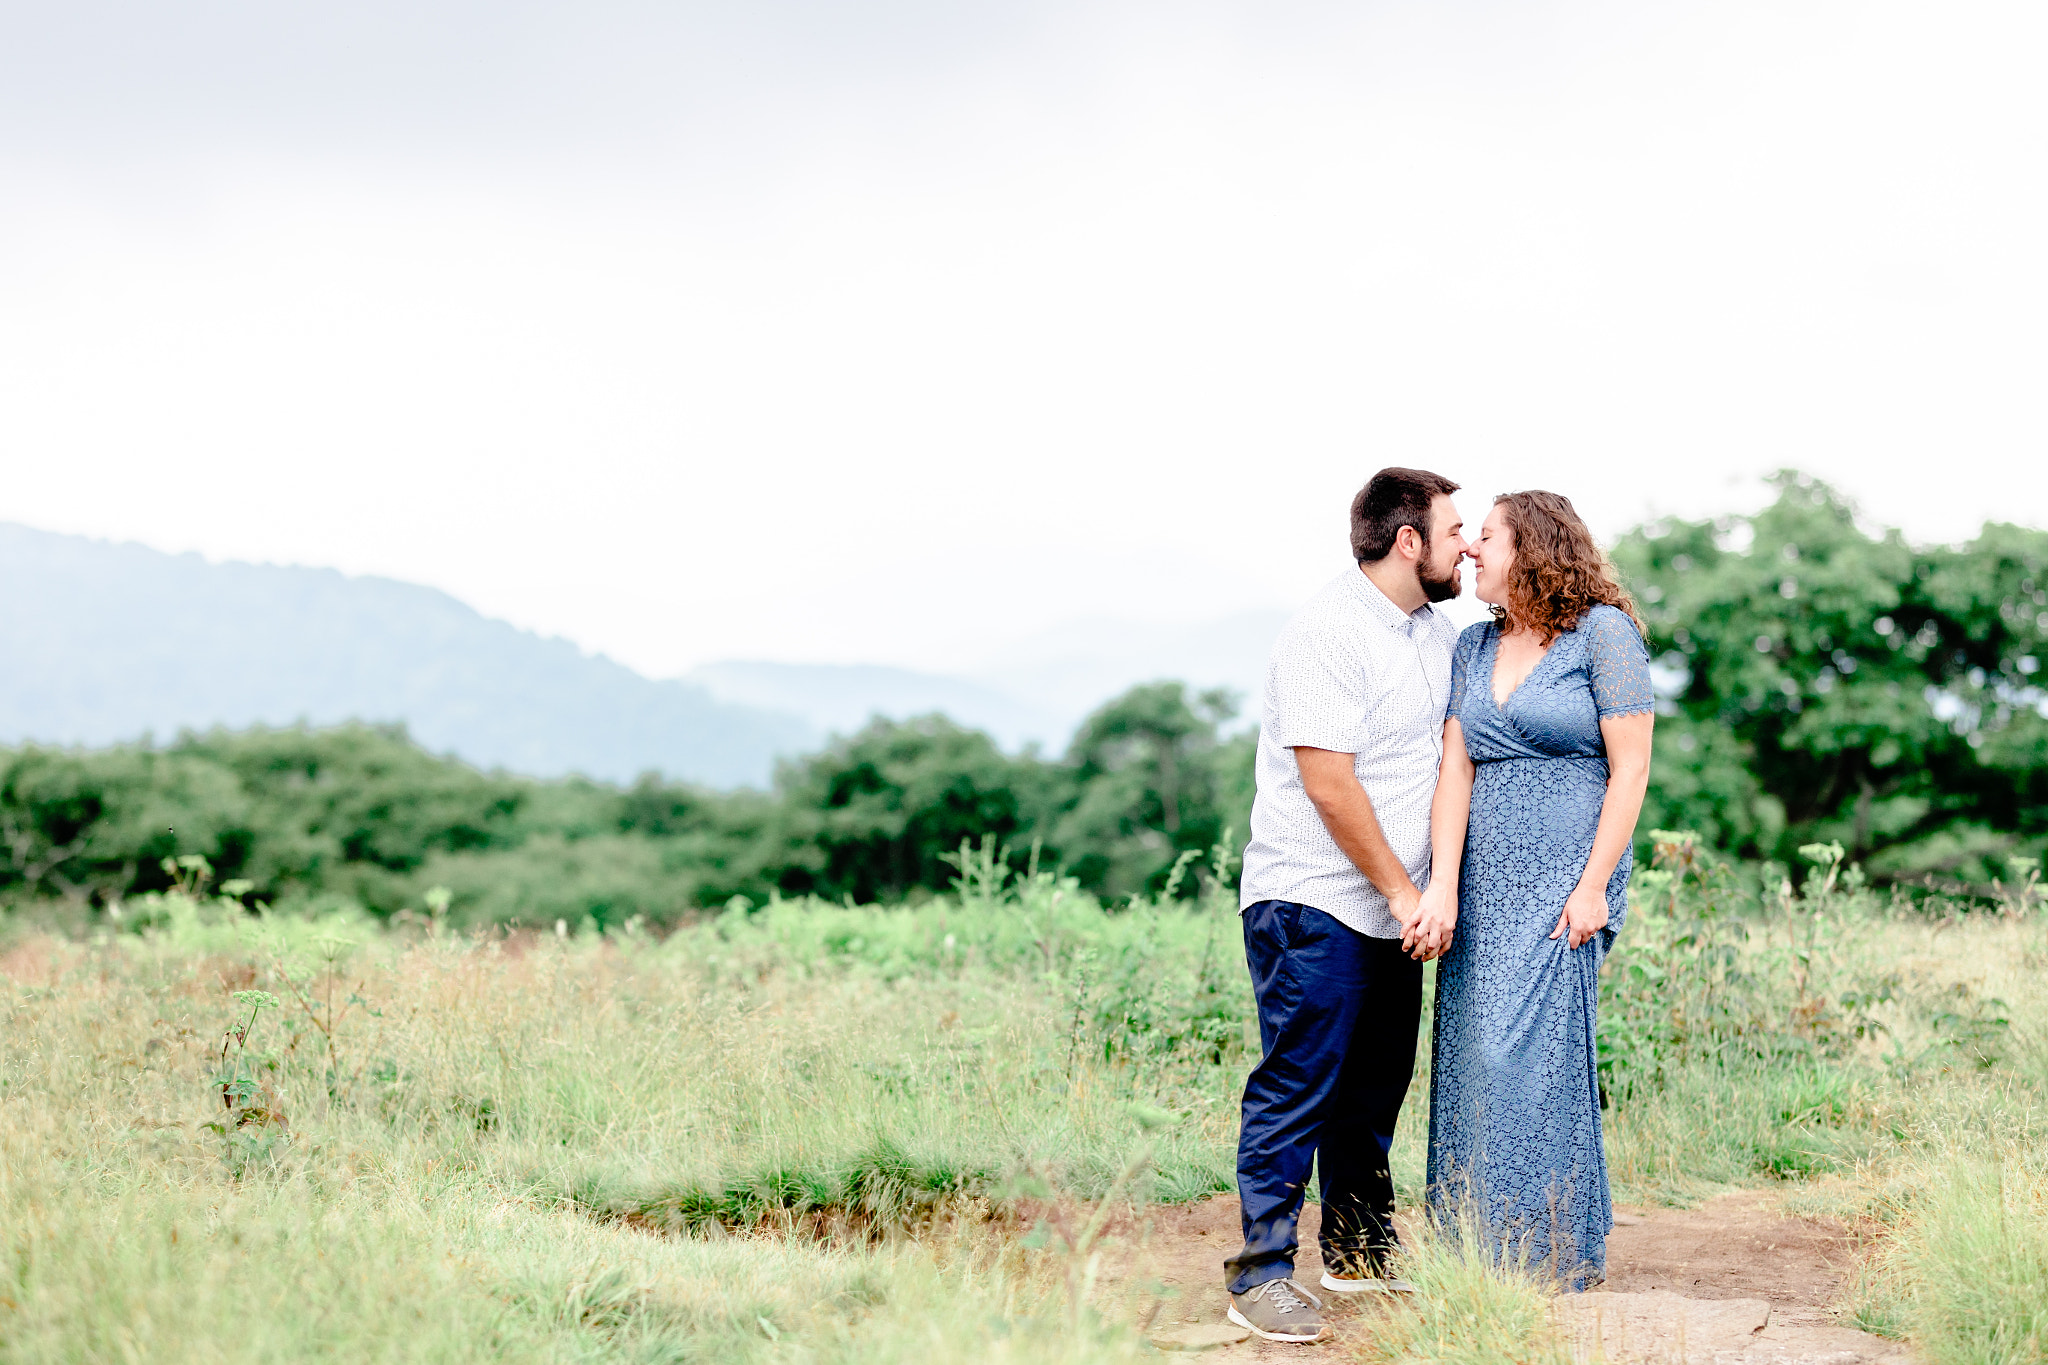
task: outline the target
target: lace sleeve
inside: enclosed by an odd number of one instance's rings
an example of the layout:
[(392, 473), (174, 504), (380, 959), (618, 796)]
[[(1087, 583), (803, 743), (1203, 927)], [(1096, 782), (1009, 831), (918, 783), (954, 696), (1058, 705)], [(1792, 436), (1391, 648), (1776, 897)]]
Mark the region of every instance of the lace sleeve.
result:
[(1608, 606), (1599, 606), (1588, 613), (1587, 625), (1590, 637), (1589, 670), (1598, 713), (1601, 718), (1639, 713), (1651, 710), (1655, 704), (1646, 645), (1639, 631), (1624, 611)]
[(1460, 636), (1454, 650), (1448, 695), (1446, 719), (1460, 717), (1468, 676), (1478, 651), (1477, 646), (1485, 628), (1483, 624), (1467, 628)]

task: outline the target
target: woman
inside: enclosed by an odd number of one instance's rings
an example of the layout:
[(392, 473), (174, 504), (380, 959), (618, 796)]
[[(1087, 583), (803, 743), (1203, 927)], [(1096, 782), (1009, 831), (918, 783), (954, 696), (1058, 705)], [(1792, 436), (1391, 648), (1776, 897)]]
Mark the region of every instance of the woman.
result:
[(1543, 491), (1498, 497), (1472, 550), (1478, 595), (1494, 618), (1463, 631), (1454, 658), (1442, 764), (1432, 810), (1433, 869), (1419, 925), (1439, 943), (1448, 935), (1436, 983), (1429, 1169), (1431, 1200), (1440, 1217), (1466, 1199), (1507, 1254), (1579, 1291), (1601, 1281), (1612, 1218), (1601, 1134), (1595, 1039), (1598, 972), (1624, 916), (1634, 828), (1646, 789), (1654, 703), (1646, 651), (1634, 605), (1567, 498)]

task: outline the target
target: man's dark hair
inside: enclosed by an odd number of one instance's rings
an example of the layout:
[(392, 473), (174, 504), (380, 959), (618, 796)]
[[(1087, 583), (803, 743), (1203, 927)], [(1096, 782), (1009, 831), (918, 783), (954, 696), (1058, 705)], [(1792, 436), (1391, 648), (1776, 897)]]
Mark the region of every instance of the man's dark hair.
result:
[(1405, 526), (1415, 528), (1426, 550), (1430, 540), (1431, 505), (1435, 496), (1455, 493), (1460, 486), (1439, 474), (1410, 468), (1390, 467), (1376, 473), (1354, 499), (1351, 508), (1351, 546), (1359, 563), (1374, 563), (1384, 559), (1394, 546), (1399, 530)]

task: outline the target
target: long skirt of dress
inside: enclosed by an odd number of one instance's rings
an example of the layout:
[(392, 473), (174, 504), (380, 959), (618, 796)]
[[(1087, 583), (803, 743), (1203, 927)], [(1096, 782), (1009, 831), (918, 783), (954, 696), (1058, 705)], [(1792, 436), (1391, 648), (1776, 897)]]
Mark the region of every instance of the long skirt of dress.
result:
[(1431, 1205), (1440, 1219), (1476, 1219), (1507, 1259), (1580, 1290), (1603, 1279), (1611, 1208), (1602, 1141), (1595, 1034), (1599, 970), (1624, 915), (1631, 858), (1625, 853), (1608, 886), (1610, 925), (1576, 950), (1550, 935), (1587, 861), (1605, 792), (1606, 765), (1596, 759), (1504, 759), (1477, 765), (1453, 946), (1439, 961), (1436, 983), (1428, 1177)]

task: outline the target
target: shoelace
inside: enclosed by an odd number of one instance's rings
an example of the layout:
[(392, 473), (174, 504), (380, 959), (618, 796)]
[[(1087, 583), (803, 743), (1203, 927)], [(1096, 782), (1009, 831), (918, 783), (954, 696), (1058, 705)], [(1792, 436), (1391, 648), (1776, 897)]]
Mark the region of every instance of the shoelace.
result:
[(1307, 1306), (1297, 1295), (1291, 1282), (1283, 1278), (1266, 1282), (1261, 1288), (1276, 1310), (1283, 1315)]

